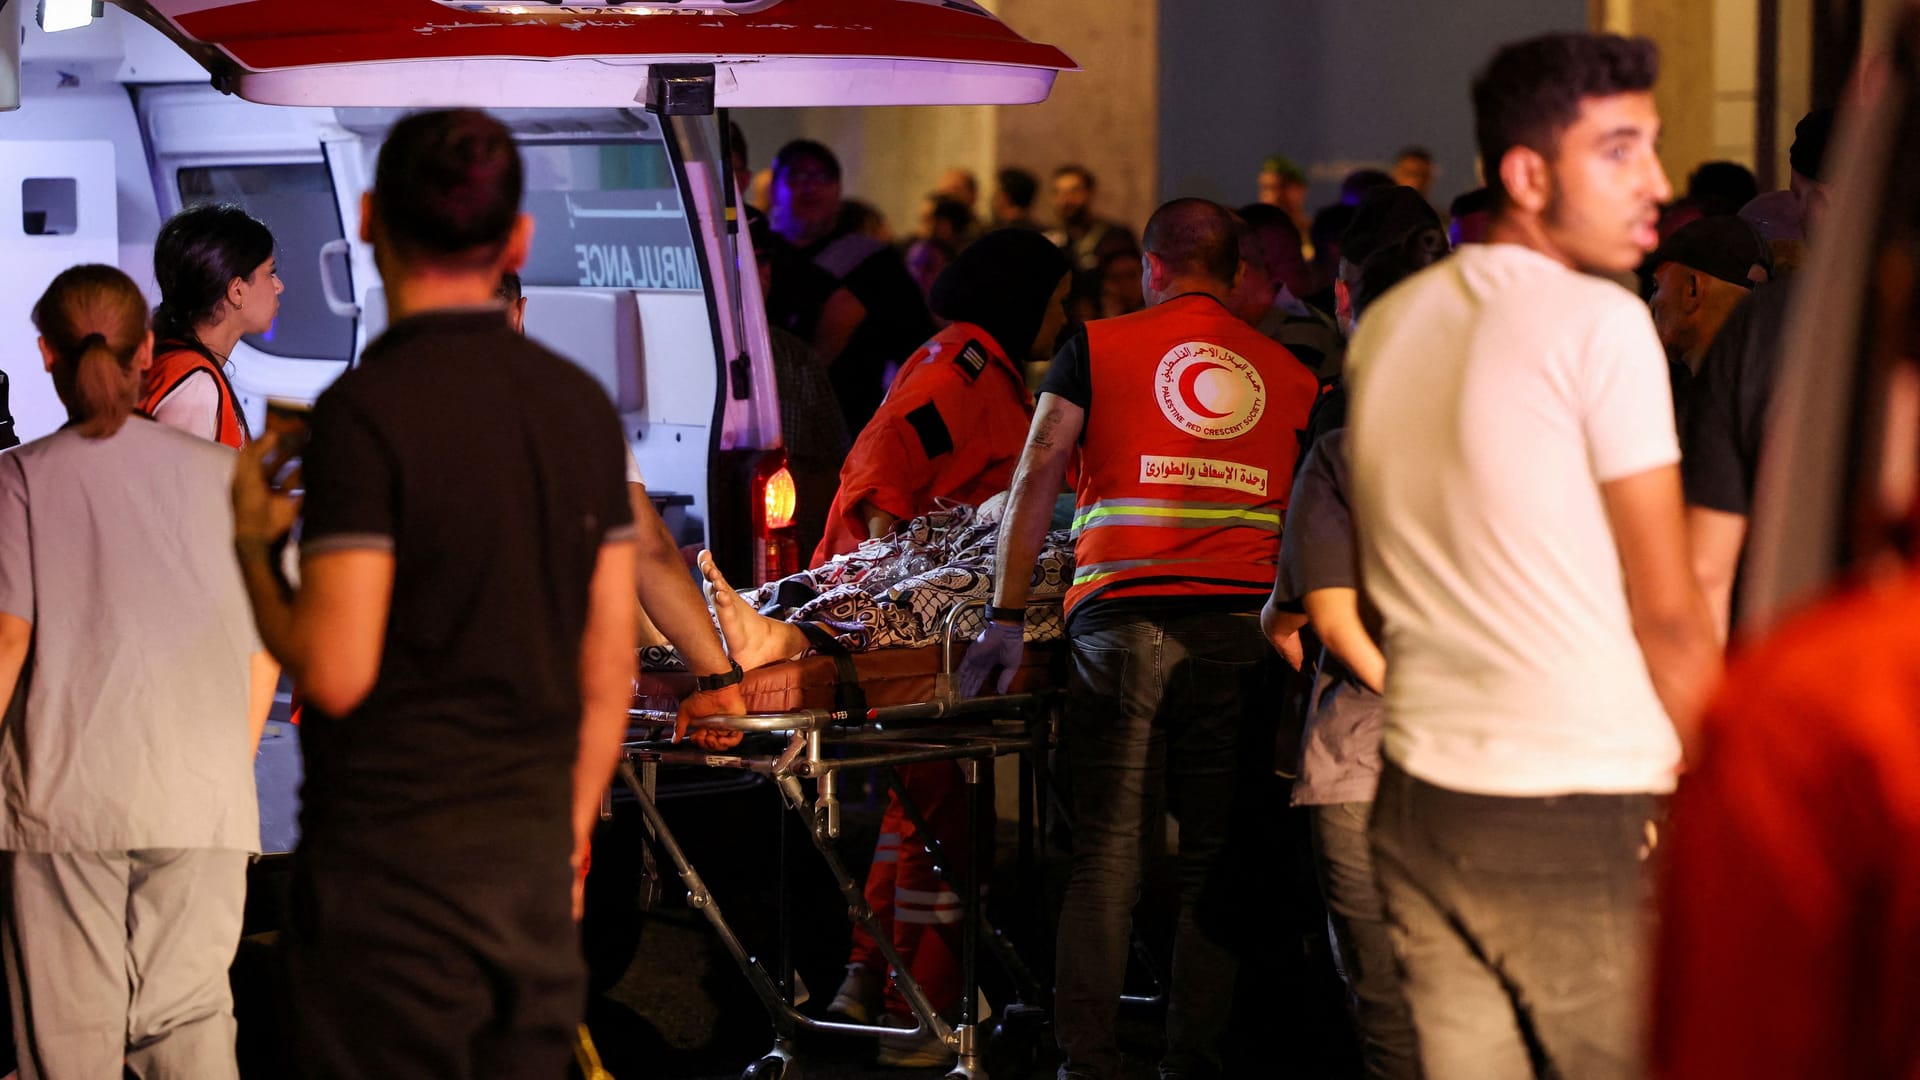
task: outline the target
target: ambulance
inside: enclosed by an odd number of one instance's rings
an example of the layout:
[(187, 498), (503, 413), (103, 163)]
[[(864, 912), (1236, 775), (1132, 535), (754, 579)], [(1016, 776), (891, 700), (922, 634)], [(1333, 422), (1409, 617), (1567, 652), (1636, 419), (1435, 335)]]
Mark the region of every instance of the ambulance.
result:
[(0, 0), (0, 192), (0, 368), (9, 378), (15, 432), (23, 441), (54, 431), (66, 417), (38, 363), (28, 311), (54, 274), (78, 262), (116, 263), (154, 300), (153, 238), (168, 215), (197, 202), (237, 202), (272, 228), (285, 292), (276, 324), (234, 349), (229, 373), (250, 428), (260, 430), (268, 397), (313, 400), (386, 325), (385, 297), (369, 250), (358, 238), (358, 206), (386, 131), (410, 109), (484, 106), (516, 132), (526, 167), (525, 207), (537, 224), (525, 279), (528, 333), (596, 376), (618, 409), (653, 496), (682, 543), (711, 546), (735, 581), (764, 581), (797, 568), (791, 477), (784, 472), (778, 395), (750, 243), (744, 243), (725, 143), (726, 109), (762, 106), (1013, 104), (1041, 101), (1071, 60), (1057, 49), (1025, 40), (972, 0), (576, 0), (511, 4), (441, 0)]

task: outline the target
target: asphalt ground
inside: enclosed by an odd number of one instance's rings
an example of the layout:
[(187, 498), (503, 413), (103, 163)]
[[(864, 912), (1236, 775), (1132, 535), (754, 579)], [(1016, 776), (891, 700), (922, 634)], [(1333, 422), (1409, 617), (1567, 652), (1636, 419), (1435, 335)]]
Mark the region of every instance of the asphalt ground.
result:
[[(640, 851), (647, 846), (637, 804), (623, 796), (597, 839), (583, 938), (593, 989), (587, 1020), (604, 1065), (616, 1080), (731, 1080), (770, 1049), (774, 1034), (766, 1012), (703, 915), (690, 907), (672, 866), (661, 855), (650, 903)], [(1308, 859), (1305, 818), (1286, 806), (1286, 784), (1276, 778), (1256, 794), (1242, 823), (1245, 860), (1236, 885), (1246, 927), (1240, 937), (1242, 966), (1228, 1042), (1227, 1076), (1346, 1078), (1360, 1072)], [(774, 971), (781, 917), (788, 919), (794, 968), (813, 997), (801, 1010), (818, 1015), (843, 976), (850, 929), (845, 907), (824, 862), (769, 785), (747, 775), (701, 770), (662, 778), (660, 807), (677, 838), (748, 950)], [(1034, 845), (1035, 863), (1023, 869), (1015, 824), (999, 822), (988, 912), (1041, 981), (1051, 977), (1051, 934), (1065, 880), (1069, 837), (1058, 827)], [(1135, 919), (1150, 962), (1135, 959), (1128, 992), (1150, 996), (1164, 980), (1176, 904), (1173, 855), (1163, 852), (1151, 858)], [(947, 1069), (879, 1069), (868, 1040), (802, 1034), (801, 1067), (786, 1080), (943, 1077)], [(843, 831), (836, 848), (857, 880), (864, 876), (879, 826), (882, 799), (876, 782), (843, 776)], [(1156, 1077), (1164, 1015), (1156, 1006), (1124, 1007), (1119, 1024), (1129, 1079)], [(274, 1018), (239, 992), (243, 1073), (248, 1080), (273, 1078)], [(993, 1080), (1052, 1077), (1057, 1062), (1049, 1029), (1036, 1029), (1016, 1067), (996, 1069)], [(284, 885), (284, 860), (256, 867), (249, 931), (271, 930), (276, 889)], [(246, 942), (236, 969), (237, 990), (257, 978), (271, 961), (266, 938)], [(1014, 999), (1013, 984), (991, 958), (982, 956), (980, 984), (996, 1008)], [(289, 764), (288, 739), (262, 773), (263, 797), (297, 779), (297, 757)], [(283, 808), (262, 807), (268, 819), (283, 820), (292, 803)]]
[[(1265, 801), (1273, 813), (1248, 832), (1259, 852), (1242, 878), (1249, 923), (1242, 939), (1242, 968), (1229, 1042), (1228, 1076), (1344, 1078), (1360, 1072), (1308, 859), (1304, 816), (1285, 806), (1285, 784), (1276, 780)], [(668, 886), (654, 908), (639, 918), (628, 965), (592, 1005), (589, 1022), (608, 1069), (616, 1078), (732, 1078), (771, 1047), (772, 1033), (766, 1014), (703, 916), (686, 906), (669, 867), (663, 867)], [(728, 795), (728, 810), (662, 801), (669, 823), (749, 950), (773, 971), (779, 913), (785, 911), (793, 929), (795, 967), (813, 997), (801, 1010), (818, 1015), (843, 975), (849, 924), (833, 881), (790, 813), (783, 848), (776, 800), (765, 789)], [(1053, 842), (1036, 844), (1036, 866), (1021, 870), (1016, 826), (1000, 822), (988, 917), (1012, 939), (1023, 961), (1044, 979), (1051, 970), (1051, 937), (1068, 864), (1057, 828)], [(1177, 905), (1173, 854), (1163, 852), (1150, 862), (1136, 919), (1150, 962), (1137, 957), (1129, 976), (1129, 993), (1150, 997), (1167, 979), (1166, 963)], [(863, 1039), (802, 1035), (800, 1047), (805, 1078), (940, 1077), (947, 1071), (883, 1069), (872, 1065), (873, 1045)], [(857, 880), (865, 873), (879, 824), (880, 798), (849, 777), (839, 850)], [(1127, 1077), (1156, 1078), (1164, 1013), (1153, 1005), (1130, 1005), (1121, 1010), (1120, 1035), (1129, 1059)], [(1029, 1039), (1034, 1054), (1018, 1068), (993, 1071), (994, 1080), (1052, 1077), (1057, 1063), (1049, 1028)], [(606, 909), (589, 911), (588, 949), (605, 962), (628, 947), (607, 933)], [(996, 1008), (1012, 999), (1012, 983), (990, 957), (980, 960), (981, 985)], [(625, 867), (610, 867), (589, 904), (629, 903)], [(784, 896), (776, 885), (784, 849), (791, 883)], [(626, 808), (622, 808), (613, 833), (620, 835)]]

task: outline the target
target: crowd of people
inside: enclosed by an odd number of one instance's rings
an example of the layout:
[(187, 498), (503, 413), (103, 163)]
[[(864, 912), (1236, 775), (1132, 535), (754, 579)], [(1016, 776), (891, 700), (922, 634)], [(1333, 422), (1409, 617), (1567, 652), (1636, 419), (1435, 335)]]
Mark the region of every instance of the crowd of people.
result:
[[(1484, 186), (1435, 209), (1433, 155), (1417, 147), (1346, 179), (1337, 203), (1308, 215), (1303, 170), (1275, 155), (1245, 208), (1177, 197), (1134, 232), (1096, 213), (1096, 177), (1072, 164), (1052, 172), (1053, 229), (1036, 219), (1037, 176), (1002, 170), (983, 224), (971, 173), (946, 174), (904, 250), (846, 193), (834, 151), (807, 139), (780, 148), (751, 236), (815, 569), (946, 507), (998, 503), (987, 623), (958, 672), (962, 694), (1004, 690), (1024, 657), (1035, 585), (1063, 585), (1071, 671), (1059, 734), (1072, 822), (1069, 880), (1058, 922), (1053, 1009), (1063, 1080), (1121, 1076), (1117, 1018), (1148, 853), (1178, 820), (1177, 892), (1162, 1077), (1237, 1076), (1223, 1049), (1255, 898), (1237, 886), (1249, 772), (1291, 775), (1369, 1077), (1906, 1076), (1920, 1054), (1885, 1002), (1800, 1002), (1790, 978), (1871, 959), (1792, 950), (1784, 973), (1750, 956), (1796, 922), (1777, 898), (1723, 919), (1760, 844), (1727, 815), (1758, 798), (1724, 755), (1753, 699), (1737, 690), (1713, 710), (1794, 268), (1827, 209), (1828, 110), (1797, 129), (1790, 191), (1764, 194), (1734, 166), (1703, 166), (1678, 200), (1659, 162), (1655, 51), (1644, 39), (1558, 33), (1502, 47), (1471, 87)], [(359, 224), (386, 287), (391, 325), (314, 405), (307, 433), (250, 432), (224, 368), (237, 340), (271, 325), (280, 296), (271, 232), (237, 207), (196, 206), (167, 221), (155, 245), (158, 309), (117, 269), (80, 265), (57, 277), (33, 310), (45, 367), (73, 422), (0, 458), (0, 851), (5, 851), (4, 960), (23, 1077), (237, 1076), (228, 978), (258, 826), (250, 762), (283, 671), (303, 703), (302, 832), (284, 951), (295, 1061), (313, 1077), (560, 1076), (586, 995), (575, 926), (594, 824), (626, 732), (637, 646), (668, 641), (697, 680), (679, 725), (710, 750), (740, 739), (710, 718), (743, 712), (742, 671), (833, 642), (752, 612), (704, 557), (705, 597), (651, 503), (611, 405), (590, 376), (521, 333), (529, 223), (512, 135), (484, 113), (454, 109), (404, 118), (384, 143)], [(916, 829), (970, 859), (957, 766), (907, 766), (890, 800), (865, 896), (890, 944), (943, 1014), (961, 1009), (961, 902)], [(861, 932), (827, 1012), (884, 1028), (882, 1064), (939, 1065), (952, 1049), (917, 1028), (874, 939)], [(1247, 748), (1284, 705), (1265, 689), (1282, 664), (1309, 683), (1302, 740), (1270, 762)], [(1073, 534), (1070, 579), (1042, 549), (1064, 510)], [(1833, 889), (1767, 879), (1827, 913), (1849, 910)], [(1811, 826), (1777, 826), (1778, 840), (1821, 846)], [(746, 144), (733, 133), (734, 173), (749, 188)]]

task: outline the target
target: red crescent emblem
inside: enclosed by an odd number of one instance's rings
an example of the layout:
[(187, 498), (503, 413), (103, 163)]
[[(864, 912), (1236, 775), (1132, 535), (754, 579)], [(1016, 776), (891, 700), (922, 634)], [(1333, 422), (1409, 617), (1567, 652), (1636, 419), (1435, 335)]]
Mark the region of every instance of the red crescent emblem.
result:
[(1209, 370), (1227, 370), (1224, 365), (1209, 361), (1191, 365), (1181, 376), (1178, 388), (1182, 401), (1194, 411), (1207, 418), (1216, 420), (1231, 416), (1231, 412), (1216, 412), (1206, 407), (1196, 392), (1198, 377)]

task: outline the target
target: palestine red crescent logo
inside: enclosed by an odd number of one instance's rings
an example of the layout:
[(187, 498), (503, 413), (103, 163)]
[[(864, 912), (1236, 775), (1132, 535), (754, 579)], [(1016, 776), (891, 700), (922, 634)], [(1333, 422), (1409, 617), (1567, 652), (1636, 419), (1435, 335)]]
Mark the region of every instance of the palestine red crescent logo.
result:
[(1155, 397), (1169, 422), (1186, 434), (1209, 440), (1233, 439), (1250, 431), (1264, 414), (1265, 385), (1254, 365), (1228, 348), (1204, 342), (1187, 342), (1167, 351), (1156, 367)]

